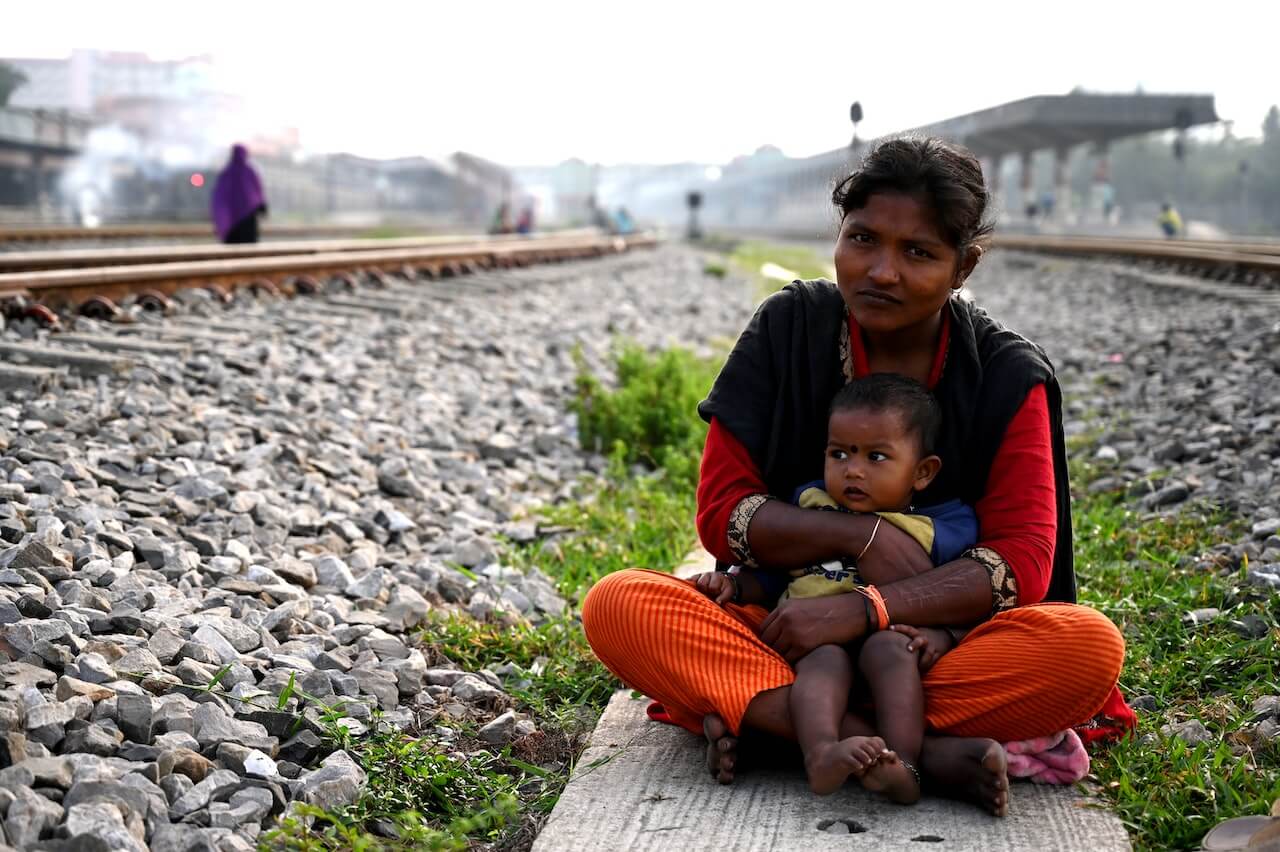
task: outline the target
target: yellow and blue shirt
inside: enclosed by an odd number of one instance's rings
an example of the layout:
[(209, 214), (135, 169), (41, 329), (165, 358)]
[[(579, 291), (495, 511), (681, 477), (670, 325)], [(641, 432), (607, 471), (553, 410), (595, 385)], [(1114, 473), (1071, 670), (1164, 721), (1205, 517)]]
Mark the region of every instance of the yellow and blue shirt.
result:
[[(884, 521), (894, 525), (915, 539), (929, 555), (936, 566), (957, 558), (977, 542), (978, 528), (976, 515), (972, 508), (958, 500), (950, 500), (943, 503), (906, 512), (876, 512)], [(781, 598), (813, 598), (853, 592), (863, 584), (854, 557), (843, 557), (792, 571), (790, 580)], [(839, 505), (825, 490), (821, 480), (797, 488), (794, 501), (799, 507), (823, 510), (848, 511)], [(774, 584), (765, 582), (766, 588)]]

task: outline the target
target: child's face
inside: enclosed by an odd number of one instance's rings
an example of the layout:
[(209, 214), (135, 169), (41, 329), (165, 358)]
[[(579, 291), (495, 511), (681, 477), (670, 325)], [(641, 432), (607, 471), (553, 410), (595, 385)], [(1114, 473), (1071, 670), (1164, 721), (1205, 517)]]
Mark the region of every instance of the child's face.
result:
[(903, 510), (909, 505), (914, 492), (925, 488), (936, 475), (941, 463), (937, 456), (922, 456), (917, 435), (907, 427), (901, 414), (893, 410), (871, 410), (855, 409), (834, 412), (830, 417), (824, 474), (826, 492), (839, 504), (849, 510), (861, 512)]

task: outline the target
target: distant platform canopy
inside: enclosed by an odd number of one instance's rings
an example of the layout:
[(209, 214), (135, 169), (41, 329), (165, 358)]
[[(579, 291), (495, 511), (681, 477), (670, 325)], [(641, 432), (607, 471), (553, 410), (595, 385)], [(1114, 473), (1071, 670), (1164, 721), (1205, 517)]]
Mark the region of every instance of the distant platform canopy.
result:
[(913, 129), (910, 133), (941, 136), (962, 143), (980, 157), (994, 157), (1049, 148), (1064, 149), (1085, 143), (1104, 144), (1124, 137), (1169, 129), (1181, 129), (1219, 121), (1212, 95), (1182, 94), (1073, 94), (1035, 96)]

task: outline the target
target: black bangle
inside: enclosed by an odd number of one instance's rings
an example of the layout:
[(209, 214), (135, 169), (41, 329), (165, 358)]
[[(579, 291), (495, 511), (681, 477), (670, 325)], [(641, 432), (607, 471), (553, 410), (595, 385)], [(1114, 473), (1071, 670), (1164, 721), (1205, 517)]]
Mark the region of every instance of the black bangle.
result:
[(732, 582), (734, 589), (734, 593), (731, 602), (739, 605), (742, 603), (741, 594), (742, 589), (738, 576), (735, 574), (726, 572), (726, 577)]
[(879, 620), (873, 612), (871, 601), (866, 595), (860, 595), (864, 604), (865, 622), (868, 633), (873, 632), (872, 625), (876, 625), (878, 628)]

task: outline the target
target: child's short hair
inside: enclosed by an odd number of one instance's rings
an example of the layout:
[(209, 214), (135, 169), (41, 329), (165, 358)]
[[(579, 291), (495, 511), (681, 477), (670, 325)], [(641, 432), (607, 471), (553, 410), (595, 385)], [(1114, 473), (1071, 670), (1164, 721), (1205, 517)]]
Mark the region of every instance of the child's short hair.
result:
[(829, 414), (850, 410), (894, 411), (900, 413), (908, 429), (917, 435), (923, 455), (933, 454), (941, 430), (942, 416), (940, 405), (925, 386), (905, 376), (889, 373), (876, 373), (851, 381), (839, 390), (831, 404)]

